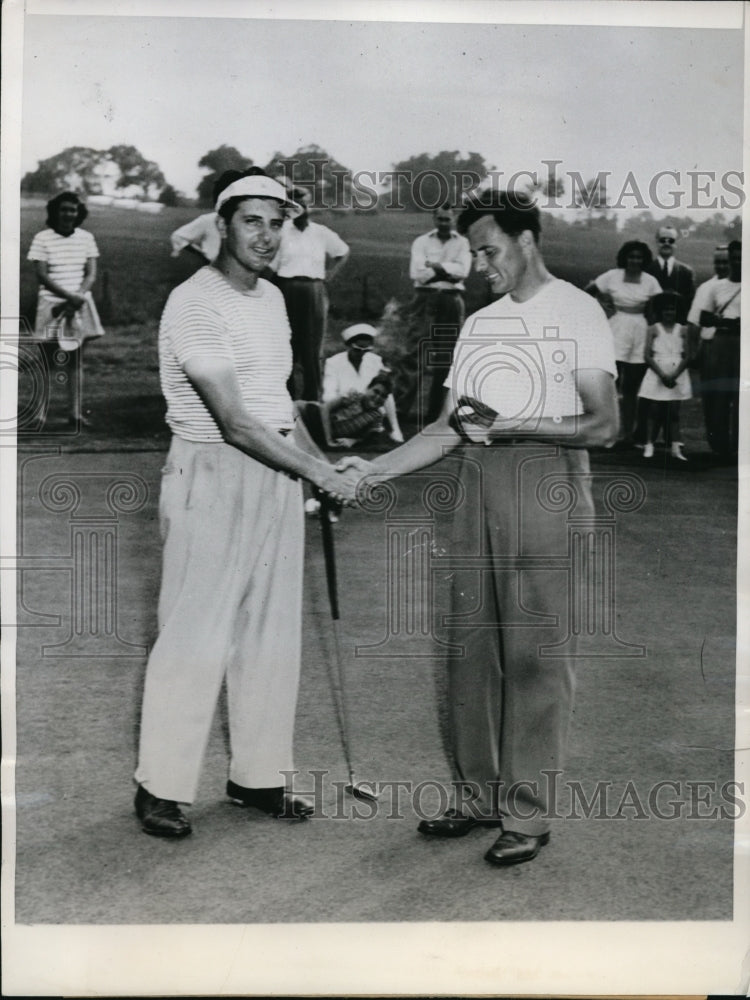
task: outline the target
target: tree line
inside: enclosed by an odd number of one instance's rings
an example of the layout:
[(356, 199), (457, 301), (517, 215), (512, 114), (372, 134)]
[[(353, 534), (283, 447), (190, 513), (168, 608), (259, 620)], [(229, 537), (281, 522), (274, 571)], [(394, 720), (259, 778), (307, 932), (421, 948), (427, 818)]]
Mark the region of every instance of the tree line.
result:
[[(357, 175), (317, 144), (308, 144), (287, 155), (277, 150), (263, 168), (268, 174), (309, 190), (317, 207), (341, 207), (368, 210), (393, 207), (408, 211), (421, 211), (442, 203), (459, 204), (463, 195), (493, 175), (497, 168), (477, 152), (441, 151), (436, 154), (420, 153), (393, 164), (392, 170), (378, 173), (363, 171)], [(257, 164), (231, 145), (223, 144), (201, 156), (197, 166), (205, 172), (196, 187), (196, 198), (187, 198), (168, 183), (160, 167), (131, 145), (115, 145), (103, 151), (74, 145), (38, 163), (37, 169), (24, 175), (20, 186), (24, 193), (53, 194), (62, 190), (74, 190), (85, 195), (112, 193), (149, 200), (158, 200), (166, 205), (193, 204), (210, 208), (214, 183), (223, 172), (232, 169), (243, 171)], [(581, 183), (572, 193), (571, 205), (578, 211), (577, 224), (589, 228), (617, 228), (617, 216), (601, 176)], [(660, 224), (672, 225), (684, 234), (715, 239), (741, 238), (741, 215), (728, 221), (723, 213), (718, 212), (697, 222), (682, 215), (659, 220)], [(543, 179), (527, 174), (526, 188), (552, 206), (564, 193), (564, 181), (552, 171)], [(654, 226), (655, 220), (649, 210), (628, 215), (622, 227), (624, 233), (637, 233)]]

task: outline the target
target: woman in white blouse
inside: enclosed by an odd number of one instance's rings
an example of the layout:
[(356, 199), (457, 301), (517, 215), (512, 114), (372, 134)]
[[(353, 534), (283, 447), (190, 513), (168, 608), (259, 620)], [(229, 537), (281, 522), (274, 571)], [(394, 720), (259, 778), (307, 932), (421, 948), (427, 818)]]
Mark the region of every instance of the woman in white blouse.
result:
[(603, 273), (587, 286), (587, 290), (599, 300), (608, 316), (614, 339), (618, 374), (618, 391), (620, 396), (621, 418), (620, 434), (625, 443), (631, 443), (634, 429), (638, 391), (646, 370), (644, 354), (647, 328), (646, 307), (652, 297), (662, 291), (657, 279), (643, 270), (653, 260), (649, 247), (641, 241), (631, 240), (623, 244), (617, 254), (617, 267)]
[(63, 192), (47, 202), (47, 227), (34, 236), (27, 257), (34, 265), (39, 287), (34, 338), (67, 354), (79, 350), (78, 364), (68, 365), (69, 423), (79, 426), (88, 424), (82, 413), (82, 369), (80, 353), (86, 340), (104, 335), (91, 292), (96, 277), (99, 252), (93, 235), (80, 227), (87, 216), (87, 209), (74, 192)]

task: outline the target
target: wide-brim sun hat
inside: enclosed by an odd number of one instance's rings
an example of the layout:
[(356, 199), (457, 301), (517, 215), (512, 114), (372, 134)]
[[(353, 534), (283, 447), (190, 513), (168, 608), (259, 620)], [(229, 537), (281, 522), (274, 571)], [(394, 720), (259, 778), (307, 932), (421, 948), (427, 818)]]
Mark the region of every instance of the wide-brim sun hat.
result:
[(277, 181), (272, 178), (262, 175), (254, 175), (240, 178), (228, 185), (218, 196), (214, 207), (217, 212), (229, 199), (237, 197), (251, 197), (272, 199), (278, 201), (291, 219), (303, 214), (304, 208), (290, 198), (287, 189)]

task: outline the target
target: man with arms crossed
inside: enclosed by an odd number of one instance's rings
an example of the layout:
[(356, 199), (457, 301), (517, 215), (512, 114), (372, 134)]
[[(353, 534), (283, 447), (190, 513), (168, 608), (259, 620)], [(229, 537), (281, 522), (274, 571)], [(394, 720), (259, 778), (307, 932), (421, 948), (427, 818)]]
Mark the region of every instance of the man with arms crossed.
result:
[(173, 437), (163, 474), (160, 513), (164, 548), (158, 637), (148, 662), (143, 702), (135, 808), (146, 834), (181, 838), (192, 830), (179, 804), (192, 803), (222, 681), (226, 678), (231, 750), (228, 790), (230, 798), (279, 818), (302, 820), (313, 811), (308, 804), (286, 792), (283, 772), (293, 769), (292, 740), (300, 666), (303, 547), (302, 478), (340, 500), (352, 499), (354, 472), (343, 478), (324, 460), (310, 455), (295, 444), (293, 405), (285, 385), (291, 368), (290, 332), (281, 291), (259, 276), (277, 251), (285, 215), (298, 210), (281, 185), (255, 169), (218, 191), (216, 205), (222, 247), (216, 260), (173, 291), (164, 310), (159, 333), (160, 375)]
[(405, 355), (402, 359), (395, 394), (399, 414), (406, 418), (418, 391), (421, 358), (427, 356), (424, 352), (432, 352), (435, 358), (429, 366), (431, 379), (426, 416), (431, 423), (439, 415), (443, 400), (443, 384), (450, 365), (450, 353), (465, 319), (464, 280), (471, 270), (471, 258), (467, 238), (454, 230), (454, 215), (448, 204), (434, 212), (435, 228), (415, 239), (411, 247), (410, 264), (410, 277), (414, 284), (414, 297), (411, 303)]
[[(555, 803), (548, 800), (545, 770), (559, 769), (563, 763), (572, 706), (575, 657), (569, 647), (564, 655), (540, 656), (540, 649), (564, 639), (570, 593), (567, 575), (544, 564), (568, 554), (567, 513), (543, 508), (536, 490), (548, 476), (575, 489), (577, 514), (592, 513), (587, 446), (612, 446), (617, 432), (616, 366), (610, 328), (600, 306), (585, 293), (547, 272), (538, 244), (541, 223), (537, 207), (523, 197), (490, 190), (470, 201), (458, 220), (459, 230), (468, 234), (477, 271), (485, 276), (493, 294), (504, 297), (472, 315), (461, 331), (446, 384), (449, 391), (440, 418), (400, 448), (377, 459), (365, 470), (377, 481), (408, 473), (438, 461), (447, 452), (455, 450), (466, 498), (455, 514), (450, 548), (458, 557), (478, 554), (500, 561), (483, 571), (459, 569), (452, 575), (451, 618), (464, 626), (451, 628), (450, 642), (461, 649), (448, 664), (451, 741), (461, 801), (441, 818), (420, 822), (419, 831), (429, 837), (461, 837), (477, 827), (501, 826), (503, 831), (484, 857), (492, 864), (505, 865), (531, 860), (549, 839), (549, 818)], [(545, 372), (534, 414), (523, 414), (529, 386), (524, 375), (540, 360)], [(505, 364), (509, 352), (530, 364)]]

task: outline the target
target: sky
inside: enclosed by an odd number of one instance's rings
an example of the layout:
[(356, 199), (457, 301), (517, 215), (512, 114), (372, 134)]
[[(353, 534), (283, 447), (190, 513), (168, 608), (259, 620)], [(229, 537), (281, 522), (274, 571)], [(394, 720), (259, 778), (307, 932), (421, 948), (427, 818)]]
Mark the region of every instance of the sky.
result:
[[(679, 171), (684, 212), (723, 193), (722, 175), (742, 169), (743, 77), (742, 31), (663, 28), (276, 20), (179, 17), (32, 15), (25, 21), (22, 173), (71, 144), (101, 148), (130, 143), (160, 166), (168, 182), (191, 197), (203, 173), (196, 164), (204, 153), (225, 142), (262, 165), (278, 150), (288, 155), (301, 145), (317, 143), (352, 170), (386, 171), (410, 155), (447, 149), (478, 152), (506, 175), (525, 169), (545, 175), (544, 159), (560, 159), (559, 173), (611, 171), (610, 191), (619, 194), (629, 170), (650, 208), (649, 181), (659, 171)], [(717, 181), (690, 181), (686, 171), (715, 171)], [(693, 195), (691, 183), (709, 185), (706, 194)], [(637, 208), (637, 199), (625, 197), (623, 206)]]

